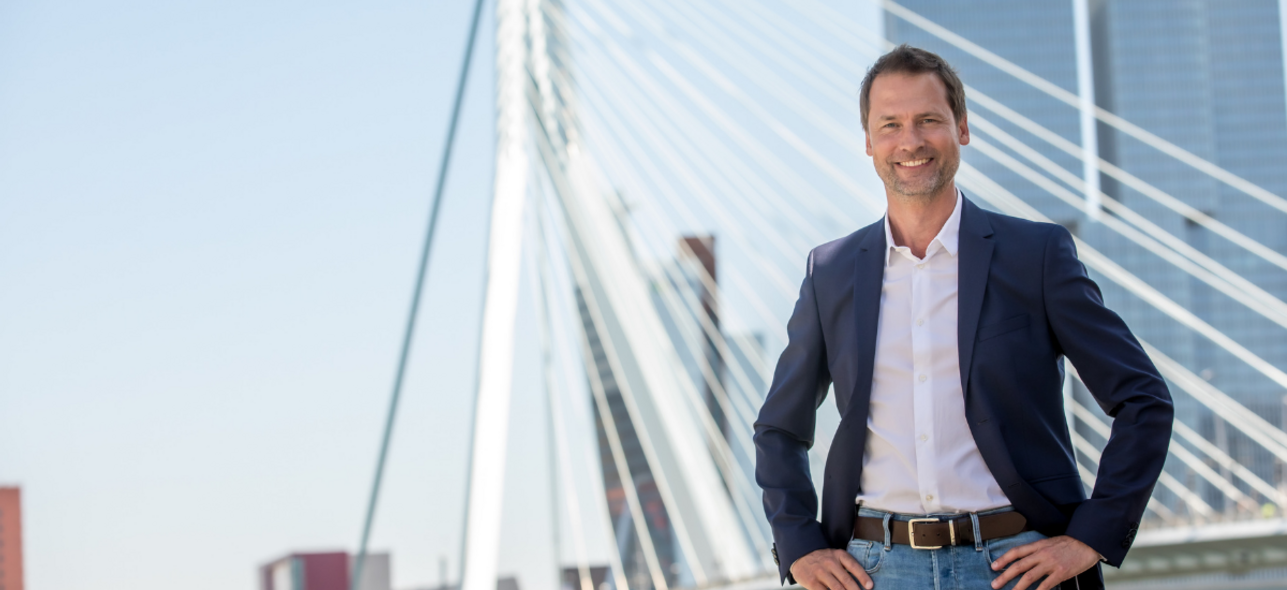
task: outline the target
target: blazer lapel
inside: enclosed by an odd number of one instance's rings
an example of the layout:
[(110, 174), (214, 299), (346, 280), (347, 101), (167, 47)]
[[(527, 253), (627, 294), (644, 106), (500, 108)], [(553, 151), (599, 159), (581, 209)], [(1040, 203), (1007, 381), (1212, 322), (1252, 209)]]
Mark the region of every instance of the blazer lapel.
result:
[(984, 296), (994, 244), (991, 238), (993, 233), (984, 211), (965, 198), (962, 204), (959, 240), (958, 283), (958, 345), (962, 391), (965, 396), (969, 396), (968, 385), (974, 344)]
[(882, 220), (872, 225), (860, 243), (855, 265), (853, 304), (855, 322), (856, 354), (855, 384), (850, 404), (846, 411), (846, 418), (856, 408), (860, 409), (862, 416), (859, 423), (865, 424), (871, 391), (883, 279), (886, 246)]

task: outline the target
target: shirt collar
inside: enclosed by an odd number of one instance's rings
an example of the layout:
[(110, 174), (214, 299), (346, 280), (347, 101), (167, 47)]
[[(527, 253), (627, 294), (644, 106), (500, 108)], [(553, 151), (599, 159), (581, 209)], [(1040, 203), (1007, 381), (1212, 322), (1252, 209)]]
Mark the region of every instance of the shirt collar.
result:
[[(959, 244), (960, 219), (963, 194), (958, 187), (956, 201), (953, 211), (927, 249), (927, 256), (932, 250), (934, 242), (938, 242), (942, 248), (946, 250), (953, 258), (957, 255)], [(885, 257), (885, 264), (888, 268), (891, 254), (897, 247), (893, 239), (887, 212), (883, 221), (886, 242)]]

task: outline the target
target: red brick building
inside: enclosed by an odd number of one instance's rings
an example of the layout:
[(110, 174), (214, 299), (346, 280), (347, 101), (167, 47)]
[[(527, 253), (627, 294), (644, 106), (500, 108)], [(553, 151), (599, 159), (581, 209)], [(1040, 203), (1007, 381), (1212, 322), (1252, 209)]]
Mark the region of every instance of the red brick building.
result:
[(0, 487), (0, 590), (24, 590), (24, 585), (20, 489), (16, 487)]
[[(325, 552), (293, 553), (261, 566), (259, 576), (259, 590), (350, 590), (350, 577), (355, 569), (355, 557), (343, 551)], [(357, 590), (390, 590), (390, 557), (388, 553), (370, 553), (367, 557), (361, 581), (357, 586)]]

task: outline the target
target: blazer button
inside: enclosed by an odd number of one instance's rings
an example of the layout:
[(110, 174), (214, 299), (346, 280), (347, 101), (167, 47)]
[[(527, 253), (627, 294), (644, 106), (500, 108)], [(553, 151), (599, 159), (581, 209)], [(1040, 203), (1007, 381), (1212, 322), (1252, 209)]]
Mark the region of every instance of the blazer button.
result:
[(1126, 530), (1126, 537), (1122, 542), (1122, 549), (1130, 549), (1130, 545), (1135, 541), (1135, 533), (1139, 533), (1139, 523), (1130, 523), (1130, 528)]

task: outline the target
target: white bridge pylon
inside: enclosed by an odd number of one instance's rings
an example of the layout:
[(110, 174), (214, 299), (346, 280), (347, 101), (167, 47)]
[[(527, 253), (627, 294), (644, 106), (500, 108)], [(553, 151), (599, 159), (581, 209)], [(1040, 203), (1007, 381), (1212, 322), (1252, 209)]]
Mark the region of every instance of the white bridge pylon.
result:
[[(555, 469), (571, 481), (569, 459), (589, 453), (595, 499), (566, 505), (571, 527), (601, 527), (612, 543), (605, 582), (618, 590), (776, 587), (771, 541), (754, 481), (751, 424), (764, 396), (808, 248), (858, 229), (884, 212), (879, 188), (851, 157), (863, 149), (855, 96), (867, 62), (889, 47), (878, 18), (862, 23), (818, 0), (497, 0), (497, 154), (466, 521), (462, 590), (493, 590), (497, 573), (505, 452), (522, 260), (539, 267), (543, 342), (565, 344), (547, 351), (547, 385), (554, 424), (567, 424), (559, 400), (574, 389), (548, 372), (573, 366), (591, 416), (593, 449), (570, 449), (560, 432)], [(1287, 271), (1287, 256), (1101, 157), (1095, 146), (1074, 144), (989, 94), (967, 86), (975, 140), (957, 178), (973, 199), (1003, 213), (1040, 221), (1079, 219), (1097, 230), (1077, 237), (1080, 256), (1100, 284), (1114, 287), (1157, 319), (1233, 358), (1257, 378), (1287, 391), (1287, 366), (1251, 343), (1241, 342), (1123, 260), (1125, 248), (1206, 289), (1282, 338), (1287, 327), (1287, 302), (1243, 266), (1194, 247), (1158, 219), (1139, 213), (1099, 185), (1100, 172), (1259, 262)], [(1126, 568), (1105, 573), (1119, 581), (1286, 566), (1287, 434), (1268, 417), (1250, 409), (1238, 391), (1222, 391), (1167, 354), (1169, 343), (1141, 339), (1188, 416), (1177, 420), (1170, 456)], [(872, 14), (891, 15), (1064, 104), (1081, 125), (1083, 143), (1095, 143), (1095, 126), (1102, 123), (1183, 164), (1183, 169), (1233, 187), (1272, 217), (1287, 214), (1286, 200), (1093, 104), (1084, 3), (1076, 3), (1079, 94), (1072, 94), (899, 4), (874, 2)], [(1078, 463), (1089, 490), (1111, 425), (1070, 369), (1066, 397)], [(720, 262), (719, 280), (681, 236), (712, 236), (736, 252)], [(579, 528), (573, 537), (581, 590), (596, 590)], [(827, 417), (820, 417), (817, 443), (809, 453), (817, 480), (828, 444)], [(978, 163), (1000, 167), (1019, 180), (989, 178)], [(1046, 154), (1075, 157), (1078, 168), (1067, 169)], [(546, 274), (549, 266), (564, 269), (559, 283)], [(1009, 133), (998, 122), (1024, 130), (1024, 139)]]
[[(498, 6), (498, 138), (496, 183), (489, 242), (487, 294), (485, 300), (478, 397), (472, 449), (465, 552), (464, 590), (489, 590), (495, 581), (510, 381), (512, 373), (514, 312), (516, 308), (522, 239), (522, 207), (528, 191), (528, 150), (534, 147), (556, 189), (555, 195), (569, 231), (566, 237), (578, 291), (584, 299), (596, 347), (603, 351), (616, 389), (628, 409), (629, 419), (663, 502), (686, 567), (698, 584), (753, 577), (764, 569), (764, 547), (751, 548), (746, 534), (727, 534), (742, 529), (726, 487), (715, 458), (706, 452), (707, 441), (690, 408), (698, 393), (686, 373), (650, 300), (648, 280), (634, 271), (633, 253), (605, 200), (582, 187), (576, 146), (560, 127), (548, 75), (532, 76), (549, 69), (541, 1), (501, 0)], [(635, 489), (626, 489), (635, 531), (644, 550), (652, 585), (660, 590), (668, 588), (667, 573), (661, 570)], [(602, 384), (593, 387), (605, 425), (613, 429)], [(623, 480), (630, 481), (623, 450), (615, 449)]]
[(494, 590), (501, 528), (501, 507), (512, 388), (515, 318), (517, 311), (521, 269), (523, 210), (527, 197), (529, 170), (529, 122), (524, 95), (528, 84), (528, 52), (524, 40), (527, 30), (525, 1), (499, 0), (496, 8), (497, 28), (497, 130), (496, 163), (488, 245), (486, 281), (469, 476), (461, 590)]

